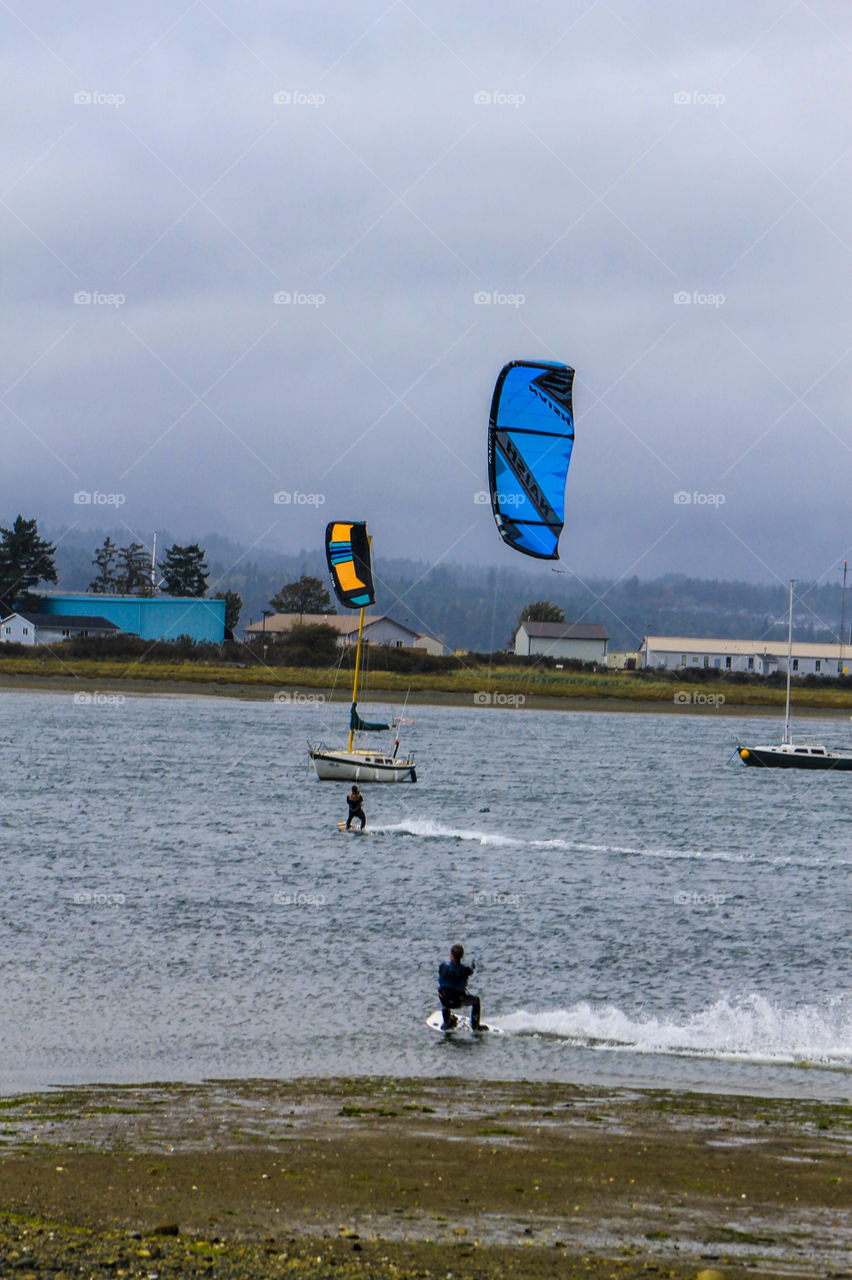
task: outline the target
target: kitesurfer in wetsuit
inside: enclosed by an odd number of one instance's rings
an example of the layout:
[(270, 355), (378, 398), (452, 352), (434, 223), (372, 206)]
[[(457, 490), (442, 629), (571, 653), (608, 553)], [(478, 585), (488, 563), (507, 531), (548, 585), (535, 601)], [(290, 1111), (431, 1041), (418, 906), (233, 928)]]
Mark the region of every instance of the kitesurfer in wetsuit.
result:
[(438, 973), (438, 993), (443, 1015), (442, 1030), (453, 1029), (459, 1022), (451, 1010), (464, 1006), (471, 1006), (471, 1030), (487, 1030), (481, 1023), (481, 1001), (479, 996), (468, 993), (466, 989), (467, 982), (475, 969), (475, 962), (469, 966), (462, 964), (464, 949), (461, 944), (454, 944), (450, 952), (450, 961), (439, 964)]
[(354, 818), (360, 818), (361, 830), (365, 829), (366, 823), (366, 817), (363, 808), (363, 796), (356, 783), (353, 783), (352, 791), (347, 795), (347, 801), (349, 808), (349, 812), (345, 827), (348, 831)]

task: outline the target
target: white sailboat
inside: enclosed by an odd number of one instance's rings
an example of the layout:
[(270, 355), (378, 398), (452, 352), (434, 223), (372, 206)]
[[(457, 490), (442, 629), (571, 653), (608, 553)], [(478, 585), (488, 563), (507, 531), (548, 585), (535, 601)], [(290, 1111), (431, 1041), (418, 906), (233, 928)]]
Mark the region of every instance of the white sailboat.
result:
[(777, 744), (748, 746), (737, 743), (736, 752), (746, 766), (757, 767), (852, 771), (852, 753), (831, 751), (822, 744), (804, 740), (794, 741), (791, 732), (791, 697), (793, 591), (796, 580), (790, 580), (785, 724), (782, 742)]
[(359, 678), (361, 671), (365, 611), (367, 604), (373, 602), (370, 543), (364, 522), (332, 522), (326, 529), (326, 551), (332, 581), (337, 597), (345, 607), (360, 607), (360, 614), (348, 740), (346, 748), (328, 747), (324, 742), (308, 743), (309, 753), (319, 779), (349, 782), (417, 782), (414, 757), (410, 754), (403, 756), (399, 753), (399, 740), (396, 736), (391, 754), (379, 748), (355, 746), (355, 733), (388, 731), (391, 726), (363, 721), (357, 710)]

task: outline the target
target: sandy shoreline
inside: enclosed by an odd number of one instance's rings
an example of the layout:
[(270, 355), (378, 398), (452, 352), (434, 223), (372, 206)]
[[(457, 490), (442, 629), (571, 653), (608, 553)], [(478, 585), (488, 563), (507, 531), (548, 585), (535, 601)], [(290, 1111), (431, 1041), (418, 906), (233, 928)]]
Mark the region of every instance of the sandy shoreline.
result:
[(91, 1275), (209, 1274), (229, 1275), (482, 1276), (638, 1276), (653, 1271), (682, 1278), (710, 1268), (727, 1277), (849, 1274), (852, 1222), (848, 1189), (852, 1107), (774, 1099), (584, 1088), (563, 1084), (358, 1079), (323, 1081), (221, 1081), (201, 1085), (99, 1086), (3, 1100), (0, 1127), (0, 1261), (11, 1266), (15, 1230), (19, 1257), (42, 1246), (63, 1254), (48, 1265), (79, 1272), (76, 1251)]
[[(62, 692), (72, 694), (82, 691), (122, 694), (126, 696), (222, 697), (248, 701), (272, 701), (276, 691), (272, 685), (256, 685), (219, 681), (187, 681), (137, 677), (100, 677), (11, 675), (0, 672), (0, 691)], [(783, 720), (783, 706), (754, 704), (688, 705), (667, 701), (610, 697), (590, 698), (572, 695), (554, 696), (526, 694), (521, 710), (648, 713), (706, 717), (753, 716)], [(424, 705), (474, 707), (470, 692), (449, 692), (434, 690), (411, 691), (407, 696), (408, 706)], [(796, 703), (796, 713), (849, 722), (851, 713), (847, 707), (829, 707)], [(369, 701), (401, 707), (407, 695), (399, 691), (370, 688)], [(331, 693), (324, 689), (323, 696), (329, 702), (348, 704), (351, 697), (346, 689)], [(316, 694), (316, 687), (295, 684), (285, 686), (292, 695)], [(478, 712), (500, 714), (501, 707), (475, 706)]]

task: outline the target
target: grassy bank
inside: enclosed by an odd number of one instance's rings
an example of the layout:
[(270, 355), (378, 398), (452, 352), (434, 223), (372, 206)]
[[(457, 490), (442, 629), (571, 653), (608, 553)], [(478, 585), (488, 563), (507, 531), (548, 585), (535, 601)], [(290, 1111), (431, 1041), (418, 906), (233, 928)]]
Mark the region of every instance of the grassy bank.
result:
[(587, 1089), (564, 1084), (365, 1080), (214, 1082), (199, 1086), (97, 1087), (3, 1101), (0, 1139), (0, 1261), (18, 1274), (158, 1275), (397, 1277), (507, 1277), (635, 1277), (654, 1271), (679, 1280), (712, 1270), (725, 1277), (841, 1274), (852, 1236), (847, 1167), (852, 1108), (785, 1100)]
[[(655, 678), (652, 674), (627, 672), (603, 673), (531, 669), (516, 665), (459, 667), (455, 670), (438, 673), (371, 671), (368, 697), (391, 696), (401, 702), (408, 691), (421, 702), (435, 694), (463, 705), (506, 705), (508, 700), (523, 699), (522, 705), (569, 705), (573, 702), (649, 705), (695, 711), (743, 708), (784, 708), (785, 690), (758, 683), (704, 682)], [(5, 687), (45, 686), (74, 689), (181, 689), (271, 698), (277, 691), (312, 690), (329, 696), (334, 688), (341, 701), (349, 698), (349, 674), (313, 668), (220, 665), (187, 661), (172, 662), (77, 659), (65, 660), (48, 655), (37, 657), (0, 657), (0, 682)], [(852, 689), (811, 686), (793, 687), (793, 705), (835, 713), (852, 712)]]

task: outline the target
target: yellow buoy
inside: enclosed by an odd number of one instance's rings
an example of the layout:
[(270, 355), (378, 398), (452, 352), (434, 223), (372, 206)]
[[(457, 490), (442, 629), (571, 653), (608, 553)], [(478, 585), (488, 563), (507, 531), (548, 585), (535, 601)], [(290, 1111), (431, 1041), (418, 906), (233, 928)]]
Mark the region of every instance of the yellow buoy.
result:
[(749, 750), (746, 748), (741, 748), (739, 753), (742, 759), (744, 760), (748, 758), (750, 754)]

